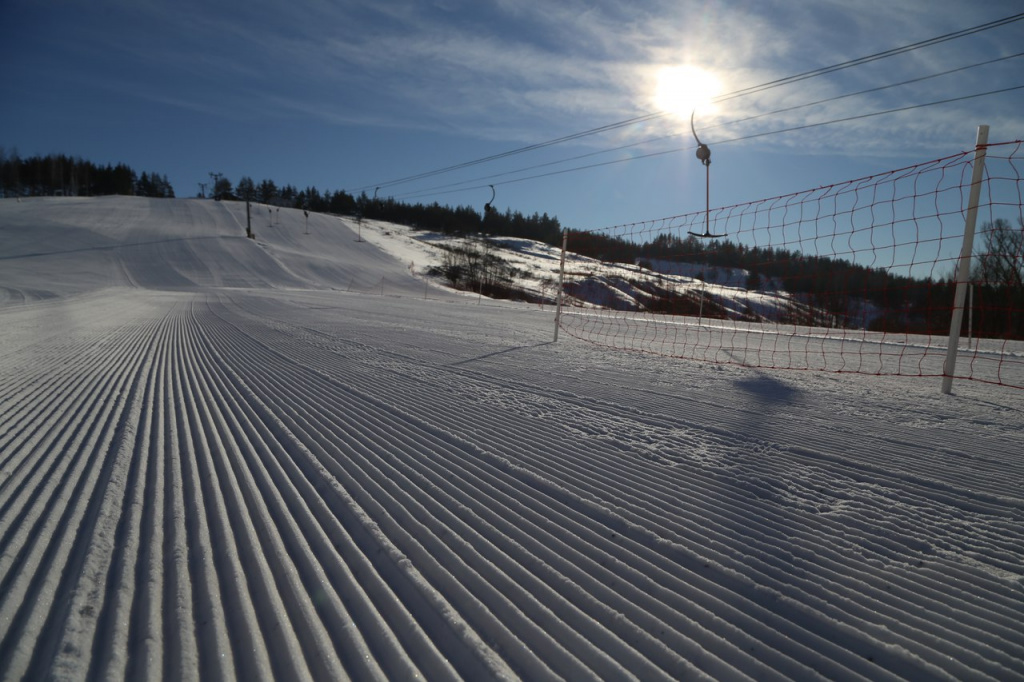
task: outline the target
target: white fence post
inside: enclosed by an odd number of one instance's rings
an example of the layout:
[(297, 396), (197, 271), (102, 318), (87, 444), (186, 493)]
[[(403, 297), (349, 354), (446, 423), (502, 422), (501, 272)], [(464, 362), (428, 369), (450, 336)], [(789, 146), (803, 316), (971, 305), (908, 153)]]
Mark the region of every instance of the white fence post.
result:
[(968, 301), (967, 305), (968, 315), (968, 342), (967, 346), (969, 351), (971, 349), (974, 340), (973, 329), (974, 290), (974, 284), (970, 283), (968, 286)]
[(970, 274), (975, 228), (984, 170), (985, 159), (988, 141), (989, 127), (981, 124), (978, 129), (972, 179), (969, 196), (968, 208), (965, 221), (965, 231), (960, 255), (953, 311), (946, 357), (943, 367), (942, 393), (950, 395), (954, 376), (967, 287)]
[(563, 292), (564, 282), (565, 262), (568, 232), (567, 229), (563, 229), (563, 238), (559, 274), (559, 280), (557, 298), (554, 334), (554, 342), (558, 342), (561, 311), (563, 303)]

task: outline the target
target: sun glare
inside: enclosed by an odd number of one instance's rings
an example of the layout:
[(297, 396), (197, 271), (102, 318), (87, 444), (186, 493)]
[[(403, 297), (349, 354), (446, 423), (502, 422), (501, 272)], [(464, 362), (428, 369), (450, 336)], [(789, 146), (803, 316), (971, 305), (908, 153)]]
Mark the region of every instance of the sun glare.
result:
[(654, 101), (659, 109), (687, 119), (695, 109), (707, 110), (710, 106), (713, 98), (722, 92), (721, 81), (708, 71), (695, 66), (685, 65), (662, 68), (658, 73)]

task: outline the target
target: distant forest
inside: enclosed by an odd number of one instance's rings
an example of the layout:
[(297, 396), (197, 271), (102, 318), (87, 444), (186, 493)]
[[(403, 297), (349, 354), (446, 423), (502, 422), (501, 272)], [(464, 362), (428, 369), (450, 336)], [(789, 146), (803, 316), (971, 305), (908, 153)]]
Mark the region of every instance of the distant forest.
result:
[(256, 201), (268, 204), (397, 223), (424, 230), (453, 234), (487, 234), (531, 239), (554, 245), (560, 244), (562, 228), (557, 218), (537, 213), (528, 216), (510, 209), (503, 212), (485, 207), (482, 212), (471, 206), (443, 206), (436, 202), (429, 204), (407, 204), (390, 198), (382, 199), (369, 197), (365, 192), (355, 196), (342, 190), (321, 192), (315, 186), (300, 190), (291, 185), (279, 186), (270, 179), (257, 183), (248, 177), (242, 177), (234, 187), (225, 177), (218, 177), (213, 187), (214, 195), (219, 198)]
[(55, 195), (74, 196), (127, 195), (165, 198), (175, 197), (173, 188), (165, 175), (147, 172), (138, 173), (123, 163), (103, 166), (78, 158), (62, 155), (35, 156), (21, 159), (16, 152), (7, 153), (0, 147), (0, 196), (51, 196)]
[[(569, 251), (605, 261), (645, 265), (649, 270), (655, 261), (676, 261), (746, 271), (746, 289), (767, 291), (778, 288), (796, 297), (815, 318), (791, 321), (826, 326), (867, 326), (872, 330), (936, 334), (947, 332), (954, 286), (952, 272), (938, 280), (912, 278), (842, 260), (780, 249), (751, 247), (725, 240), (708, 241), (664, 234), (643, 245), (591, 232), (569, 230)], [(557, 218), (537, 213), (528, 216), (510, 209), (502, 212), (486, 207), (411, 204), (361, 195), (282, 185), (266, 179), (258, 183), (244, 176), (235, 184), (221, 174), (211, 173), (211, 180), (199, 193), (220, 200), (248, 200), (279, 206), (396, 223), (446, 234), (505, 236), (530, 239), (557, 246), (561, 243), (562, 227)], [(104, 166), (64, 155), (35, 156), (23, 159), (0, 148), (0, 196), (103, 195), (115, 194), (170, 198), (176, 194), (164, 174), (137, 171), (122, 163)], [(976, 334), (1024, 339), (1024, 224), (1017, 226), (997, 219), (980, 230), (983, 240), (971, 273), (983, 305), (974, 323)]]
[[(763, 291), (782, 290), (805, 304), (800, 317), (782, 321), (816, 326), (866, 328), (877, 331), (943, 335), (948, 333), (956, 284), (953, 271), (938, 280), (914, 278), (838, 259), (781, 249), (747, 246), (726, 240), (709, 241), (690, 236), (682, 238), (665, 233), (642, 245), (598, 233), (569, 231), (569, 251), (604, 261), (637, 264), (655, 270), (657, 261), (704, 264), (713, 268), (746, 270), (746, 289)], [(983, 336), (1024, 339), (1024, 221), (1017, 227), (999, 218), (980, 227), (975, 259), (970, 273), (978, 302), (974, 308), (973, 332)]]

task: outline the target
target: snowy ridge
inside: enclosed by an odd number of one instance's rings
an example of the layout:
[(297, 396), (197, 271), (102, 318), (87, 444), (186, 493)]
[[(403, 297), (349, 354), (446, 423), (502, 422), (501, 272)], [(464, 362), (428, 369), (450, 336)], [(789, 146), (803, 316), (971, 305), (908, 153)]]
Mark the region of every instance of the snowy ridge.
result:
[[(646, 259), (641, 266), (606, 262), (569, 252), (566, 256), (566, 283), (571, 305), (598, 306), (620, 310), (639, 311), (647, 309), (652, 300), (652, 289), (678, 294), (703, 292), (737, 317), (753, 314), (772, 319), (778, 318), (781, 310), (796, 304), (791, 296), (779, 290), (779, 282), (768, 281), (769, 291), (748, 291), (745, 287), (748, 273), (742, 270)], [(561, 249), (533, 240), (497, 236), (486, 238), (497, 256), (515, 272), (514, 287), (554, 303), (556, 297)], [(362, 232), (365, 238), (404, 262), (411, 263), (414, 271), (423, 276), (442, 263), (441, 246), (472, 247), (473, 240), (374, 221), (365, 221)]]
[[(307, 243), (301, 211), (281, 212), (279, 229), (258, 228), (256, 243), (239, 236), (238, 206), (179, 206), (120, 199), (79, 215), (101, 243), (92, 249), (61, 202), (23, 214), (24, 203), (0, 202), (0, 244), (6, 253), (0, 284), (12, 294), (0, 313), (0, 670), (2, 678), (469, 679), (1024, 679), (1024, 511), (1020, 392), (963, 385), (951, 399), (930, 386), (881, 377), (776, 375), (615, 352), (571, 341), (551, 344), (551, 311), (446, 295), (410, 273), (411, 254), (390, 258), (335, 218), (319, 216)], [(70, 255), (22, 235), (34, 218), (70, 240), (89, 265), (62, 277)], [(121, 207), (150, 222), (126, 229)]]

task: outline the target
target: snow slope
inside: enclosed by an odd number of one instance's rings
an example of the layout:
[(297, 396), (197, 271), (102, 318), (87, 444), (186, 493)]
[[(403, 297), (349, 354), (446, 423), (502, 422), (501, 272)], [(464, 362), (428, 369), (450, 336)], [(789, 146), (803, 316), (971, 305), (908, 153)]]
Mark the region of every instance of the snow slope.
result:
[(254, 214), (255, 241), (244, 238), (245, 206), (201, 201), (112, 198), (0, 201), (0, 672), (4, 679), (411, 679), (1024, 679), (1024, 459), (1021, 455), (1023, 392), (964, 382), (948, 397), (929, 381), (851, 375), (781, 374), (617, 352), (565, 338), (554, 344), (551, 310), (450, 295), (418, 278), (414, 252), (386, 253), (339, 218), (310, 215), (308, 236), (302, 211)]
[(148, 200), (131, 197), (38, 199), (3, 202), (2, 216), (0, 292), (11, 302), (69, 295), (109, 287), (135, 287), (147, 289), (191, 289), (206, 287), (378, 290), (383, 279), (388, 293), (423, 295), (423, 283), (411, 277), (405, 264), (365, 242), (361, 242), (343, 219), (311, 213), (307, 227), (302, 211), (289, 210), (269, 212), (268, 207), (253, 205), (250, 218), (255, 241), (244, 238), (247, 220), (245, 203), (201, 200)]

